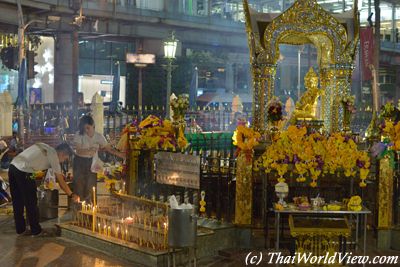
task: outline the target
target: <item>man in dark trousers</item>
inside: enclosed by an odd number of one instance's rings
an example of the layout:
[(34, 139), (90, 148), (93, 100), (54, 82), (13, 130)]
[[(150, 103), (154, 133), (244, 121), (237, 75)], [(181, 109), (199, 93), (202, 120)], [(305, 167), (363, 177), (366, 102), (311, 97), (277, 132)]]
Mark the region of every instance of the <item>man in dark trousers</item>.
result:
[(61, 169), (60, 164), (68, 160), (73, 154), (72, 148), (66, 143), (59, 144), (55, 149), (44, 143), (38, 143), (28, 148), (16, 156), (11, 162), (8, 173), (9, 175), (10, 190), (12, 199), (14, 214), (15, 225), (17, 234), (29, 234), (26, 228), (26, 224), (24, 216), (24, 207), (25, 207), (30, 226), (30, 234), (33, 236), (40, 236), (45, 235), (39, 223), (39, 214), (37, 204), (37, 191), (35, 179), (33, 179), (32, 174), (38, 171), (46, 170), (52, 168), (60, 186), (63, 191), (76, 202), (79, 202), (79, 197), (73, 193), (65, 182)]

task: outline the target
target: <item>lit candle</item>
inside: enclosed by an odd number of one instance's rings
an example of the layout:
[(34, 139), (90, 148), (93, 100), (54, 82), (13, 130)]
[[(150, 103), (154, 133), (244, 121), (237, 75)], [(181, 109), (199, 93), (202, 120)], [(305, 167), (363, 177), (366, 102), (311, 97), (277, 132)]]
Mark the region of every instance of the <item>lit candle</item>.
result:
[(164, 238), (163, 245), (165, 249), (167, 246), (167, 224), (168, 223), (164, 222)]
[(129, 218), (128, 216), (125, 220), (126, 224), (133, 224), (133, 218), (129, 216)]
[(109, 238), (111, 235), (111, 228), (112, 227), (108, 226), (108, 229), (107, 234)]
[(82, 203), (82, 210), (85, 211), (86, 211), (86, 205), (84, 200)]
[(119, 235), (119, 227), (117, 227), (116, 232), (116, 236), (118, 239)]
[(93, 206), (96, 206), (96, 189), (97, 188), (93, 187)]
[(125, 230), (125, 237), (128, 242), (128, 232), (129, 231)]
[(101, 227), (99, 226), (101, 226), (99, 222), (98, 224), (98, 230), (100, 235), (101, 233)]
[(126, 194), (126, 184), (127, 183), (123, 182), (123, 193)]
[(96, 220), (96, 216), (95, 207), (93, 207), (92, 220), (92, 231), (94, 234), (95, 230)]
[(103, 230), (103, 234), (107, 235), (107, 229), (106, 225), (104, 225)]

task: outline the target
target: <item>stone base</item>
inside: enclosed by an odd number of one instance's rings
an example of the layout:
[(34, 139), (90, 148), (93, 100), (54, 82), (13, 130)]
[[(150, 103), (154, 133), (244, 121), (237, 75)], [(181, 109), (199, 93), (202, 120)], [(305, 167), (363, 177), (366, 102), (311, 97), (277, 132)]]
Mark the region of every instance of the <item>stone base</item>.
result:
[[(160, 267), (168, 266), (168, 250), (159, 251), (139, 246), (133, 243), (120, 240), (113, 237), (108, 237), (80, 227), (75, 226), (69, 223), (58, 224), (61, 229), (61, 236), (72, 240), (116, 257), (118, 257), (134, 263), (141, 264), (145, 266)], [(248, 247), (251, 236), (251, 231), (246, 228), (237, 228), (230, 224), (222, 223), (212, 220), (198, 219), (198, 230), (196, 254), (196, 258), (201, 258), (215, 256), (222, 250), (238, 247)], [(188, 259), (188, 250), (174, 250), (176, 265), (187, 263)]]
[(378, 230), (377, 241), (377, 249), (382, 250), (386, 250), (390, 249), (391, 245), (391, 240), (392, 240), (391, 236), (392, 232), (391, 230)]
[(391, 248), (394, 250), (399, 250), (400, 252), (400, 228), (396, 228), (391, 230)]
[(157, 251), (140, 247), (133, 243), (117, 239), (113, 237), (108, 237), (77, 226), (75, 226), (69, 223), (66, 223), (57, 225), (61, 228), (61, 236), (79, 243), (101, 251), (107, 254), (133, 262), (147, 266), (153, 266), (158, 267), (167, 266), (168, 262), (168, 251)]

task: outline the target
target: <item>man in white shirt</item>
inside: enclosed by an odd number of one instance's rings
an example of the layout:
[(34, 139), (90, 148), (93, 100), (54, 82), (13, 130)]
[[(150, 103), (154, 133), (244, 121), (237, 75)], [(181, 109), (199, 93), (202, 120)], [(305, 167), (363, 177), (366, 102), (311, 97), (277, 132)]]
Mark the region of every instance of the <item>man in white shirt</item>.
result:
[(10, 190), (12, 198), (16, 230), (17, 234), (23, 234), (26, 230), (26, 225), (24, 215), (24, 206), (26, 209), (26, 213), (29, 220), (31, 234), (34, 236), (41, 234), (42, 230), (39, 221), (39, 214), (37, 204), (37, 192), (35, 179), (32, 178), (32, 174), (38, 171), (46, 170), (52, 168), (60, 186), (63, 191), (77, 203), (80, 197), (73, 193), (65, 182), (64, 177), (61, 170), (60, 163), (66, 161), (73, 155), (73, 151), (67, 143), (60, 144), (55, 149), (44, 143), (38, 143), (28, 148), (16, 156), (12, 161), (9, 168), (9, 176)]

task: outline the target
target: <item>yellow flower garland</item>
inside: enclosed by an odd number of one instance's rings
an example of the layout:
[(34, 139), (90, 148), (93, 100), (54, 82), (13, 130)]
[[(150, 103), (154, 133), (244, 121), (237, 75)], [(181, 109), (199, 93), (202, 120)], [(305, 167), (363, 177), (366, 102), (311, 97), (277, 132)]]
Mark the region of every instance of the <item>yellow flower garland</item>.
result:
[(368, 154), (363, 151), (359, 151), (356, 144), (351, 138), (347, 137), (340, 133), (335, 133), (330, 136), (326, 137), (318, 133), (307, 135), (307, 129), (304, 127), (289, 126), (287, 130), (280, 133), (276, 141), (271, 144), (257, 161), (256, 166), (264, 167), (266, 174), (274, 170), (279, 174), (278, 182), (284, 181), (283, 176), (287, 173), (289, 164), (294, 164), (294, 171), (300, 176), (295, 180), (302, 183), (306, 180), (304, 176), (308, 174), (311, 180), (310, 186), (316, 187), (318, 178), (324, 173), (329, 173), (333, 174), (339, 171), (343, 171), (346, 177), (354, 176), (359, 172), (361, 181), (359, 186), (363, 187), (366, 186), (365, 180), (369, 174), (370, 160)]
[(233, 144), (236, 146), (241, 150), (246, 151), (252, 151), (257, 144), (259, 143), (258, 141), (261, 137), (260, 133), (257, 132), (252, 129), (242, 125), (239, 125), (235, 131), (233, 137), (232, 136)]
[(179, 129), (178, 137), (176, 138), (175, 134), (175, 130), (170, 120), (162, 120), (155, 116), (151, 115), (144, 120), (138, 125), (141, 130), (141, 134), (138, 142), (137, 143), (137, 148), (142, 148), (158, 150), (169, 150), (184, 149), (188, 146), (188, 142), (184, 135), (183, 128)]
[(234, 132), (232, 139), (233, 140), (233, 144), (238, 147), (237, 153), (240, 154), (240, 153), (244, 153), (245, 154), (248, 161), (250, 161), (253, 156), (253, 150), (255, 146), (259, 144), (259, 139), (261, 138), (261, 134), (254, 130), (243, 125), (239, 125), (235, 131)]

